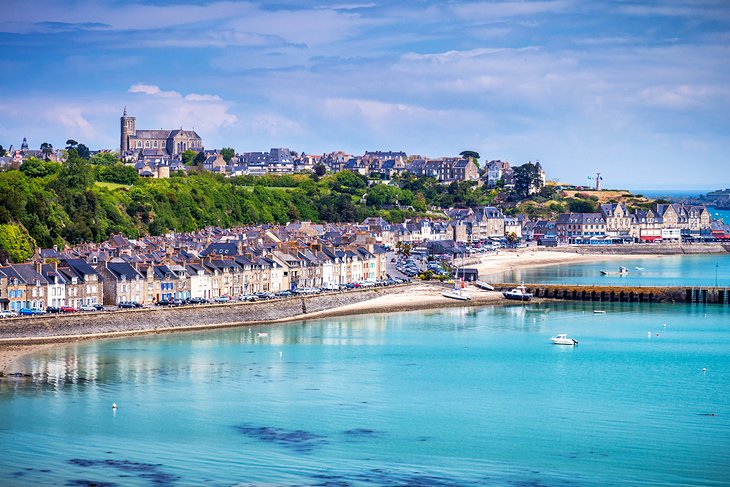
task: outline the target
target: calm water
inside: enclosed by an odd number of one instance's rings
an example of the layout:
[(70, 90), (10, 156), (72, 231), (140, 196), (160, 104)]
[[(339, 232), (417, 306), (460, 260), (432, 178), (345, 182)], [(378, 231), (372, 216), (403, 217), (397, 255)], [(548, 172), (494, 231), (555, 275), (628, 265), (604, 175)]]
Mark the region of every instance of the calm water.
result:
[[(490, 486), (727, 485), (730, 480), (730, 308), (627, 304), (602, 305), (606, 315), (593, 314), (589, 303), (555, 303), (548, 314), (529, 313), (522, 307), (465, 309), (332, 319), (280, 326), (85, 343), (38, 354), (25, 361), (32, 378), (0, 380), (0, 485), (140, 485), (144, 486), (231, 485), (486, 485)], [(563, 331), (581, 340), (577, 348), (550, 345), (547, 338)]]
[[(597, 257), (595, 262), (549, 266), (505, 272), (488, 276), (489, 280), (496, 282), (557, 283), (617, 285), (621, 284), (641, 286), (713, 286), (717, 285), (730, 288), (730, 254), (715, 254), (711, 255), (683, 255), (604, 261)], [(620, 265), (629, 268), (628, 275), (602, 275), (600, 270), (618, 271)]]

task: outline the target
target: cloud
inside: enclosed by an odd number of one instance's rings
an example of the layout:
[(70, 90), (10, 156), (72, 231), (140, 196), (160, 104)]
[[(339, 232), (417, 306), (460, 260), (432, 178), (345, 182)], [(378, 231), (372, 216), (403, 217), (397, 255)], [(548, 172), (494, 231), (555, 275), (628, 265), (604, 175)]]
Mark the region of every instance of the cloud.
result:
[(147, 85), (139, 83), (130, 87), (128, 91), (130, 93), (141, 93), (162, 98), (181, 98), (181, 94), (177, 92), (173, 91), (162, 91), (158, 86), (152, 85)]
[(155, 85), (138, 83), (131, 86), (127, 92), (148, 97), (144, 103), (132, 103), (129, 108), (129, 114), (135, 113), (139, 121), (138, 128), (160, 125), (161, 128), (194, 127), (203, 137), (214, 134), (221, 129), (235, 125), (239, 121), (238, 117), (229, 111), (232, 105), (217, 95), (190, 93), (185, 95), (173, 90), (166, 91)]
[(556, 13), (565, 11), (575, 3), (564, 0), (543, 0), (541, 1), (511, 1), (458, 3), (451, 6), (452, 11), (459, 17), (472, 20), (477, 19), (488, 19), (530, 16), (548, 13)]

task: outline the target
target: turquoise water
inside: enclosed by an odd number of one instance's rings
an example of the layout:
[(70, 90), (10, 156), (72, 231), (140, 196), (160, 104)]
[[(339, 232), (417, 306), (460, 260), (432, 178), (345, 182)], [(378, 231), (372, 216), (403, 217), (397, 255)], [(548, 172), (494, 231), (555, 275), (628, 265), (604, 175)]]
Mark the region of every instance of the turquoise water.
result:
[[(548, 314), (530, 313), (522, 307), (459, 309), (332, 319), (266, 327), (82, 343), (46, 351), (24, 360), (31, 377), (0, 380), (0, 485), (17, 486), (55, 485), (158, 486), (216, 485), (388, 485), (487, 486), (727, 485), (730, 478), (730, 308), (613, 303), (601, 305), (607, 314), (593, 314), (590, 303), (552, 303)], [(581, 341), (576, 348), (549, 345), (547, 338), (563, 331)]]
[(721, 218), (725, 224), (730, 224), (730, 210), (722, 210), (712, 207), (708, 207), (708, 211), (710, 212), (711, 218), (716, 220)]
[[(489, 281), (513, 283), (521, 282), (532, 283), (550, 283), (647, 286), (717, 286), (730, 288), (730, 254), (712, 254), (710, 255), (682, 255), (603, 261), (597, 256), (595, 262), (546, 266), (512, 271), (485, 276)], [(620, 265), (629, 268), (628, 275), (602, 275), (600, 270), (618, 271)]]

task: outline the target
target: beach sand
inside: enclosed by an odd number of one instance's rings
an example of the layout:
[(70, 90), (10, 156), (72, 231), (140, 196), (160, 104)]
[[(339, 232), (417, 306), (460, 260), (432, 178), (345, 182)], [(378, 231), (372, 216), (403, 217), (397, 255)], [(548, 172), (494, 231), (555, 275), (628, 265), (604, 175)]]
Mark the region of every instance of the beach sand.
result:
[[(411, 285), (382, 289), (383, 294), (371, 300), (342, 306), (324, 311), (294, 316), (276, 321), (280, 323), (337, 316), (377, 313), (410, 311), (424, 309), (461, 306), (475, 306), (506, 303), (501, 293), (484, 291), (472, 286), (467, 286), (466, 291), (473, 299), (469, 301), (460, 301), (444, 297), (440, 294), (450, 286), (433, 282), (417, 282)], [(542, 250), (537, 251), (529, 249), (502, 250), (498, 253), (481, 256), (479, 263), (468, 265), (478, 269), (482, 279), (488, 281), (489, 275), (510, 270), (549, 265), (587, 262), (599, 260), (616, 261), (639, 257), (646, 258), (652, 256), (640, 255), (583, 254)], [(51, 344), (47, 343), (39, 344), (30, 343), (21, 345), (0, 345), (0, 374), (9, 374), (23, 372), (17, 362), (21, 356), (76, 340), (104, 338), (112, 335), (93, 336), (59, 339), (59, 343)], [(125, 335), (138, 335), (146, 332), (130, 332)], [(175, 332), (184, 332), (184, 329), (175, 329)], [(221, 326), (211, 325), (211, 329)], [(152, 330), (148, 333), (158, 333)], [(246, 326), (246, 322), (239, 325)]]

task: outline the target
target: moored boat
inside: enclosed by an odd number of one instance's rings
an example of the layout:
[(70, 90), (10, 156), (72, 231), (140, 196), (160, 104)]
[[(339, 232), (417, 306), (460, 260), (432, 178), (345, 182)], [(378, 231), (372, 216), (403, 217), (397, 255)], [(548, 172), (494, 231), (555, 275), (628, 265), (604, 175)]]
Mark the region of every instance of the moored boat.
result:
[(612, 271), (602, 270), (600, 271), (602, 275), (625, 275), (629, 272), (628, 268), (621, 266), (620, 266), (618, 271)]
[(567, 336), (567, 334), (559, 334), (549, 339), (554, 344), (559, 345), (563, 345), (574, 346), (578, 344), (578, 341), (574, 339)]
[(523, 284), (519, 286), (508, 291), (504, 291), (502, 294), (506, 299), (522, 301), (528, 301), (532, 298), (533, 294), (528, 292)]
[(464, 301), (473, 299), (466, 292), (460, 289), (453, 289), (447, 290), (442, 292), (441, 295), (448, 298), (460, 300)]
[(485, 282), (480, 280), (476, 280), (474, 283), (475, 286), (481, 289), (492, 291), (496, 290), (493, 286)]
[(593, 310), (593, 313), (596, 314), (604, 314), (607, 312), (604, 310)]

